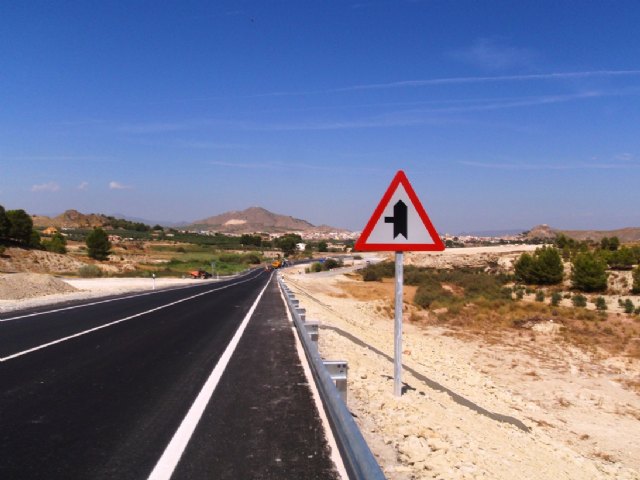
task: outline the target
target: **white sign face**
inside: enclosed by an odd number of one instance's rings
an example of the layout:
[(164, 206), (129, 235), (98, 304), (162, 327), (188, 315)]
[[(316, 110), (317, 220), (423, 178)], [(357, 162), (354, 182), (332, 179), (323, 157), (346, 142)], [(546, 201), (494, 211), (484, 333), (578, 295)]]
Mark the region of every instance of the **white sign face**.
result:
[[(368, 243), (381, 244), (436, 244), (419, 215), (402, 184), (400, 184), (390, 200), (368, 238)], [(406, 228), (402, 228), (404, 223), (406, 224)], [(403, 218), (403, 209), (405, 213)]]
[(356, 251), (362, 250), (379, 251), (389, 250), (394, 251), (414, 250), (423, 251), (443, 251), (445, 247), (403, 171), (399, 171), (396, 175), (354, 247)]

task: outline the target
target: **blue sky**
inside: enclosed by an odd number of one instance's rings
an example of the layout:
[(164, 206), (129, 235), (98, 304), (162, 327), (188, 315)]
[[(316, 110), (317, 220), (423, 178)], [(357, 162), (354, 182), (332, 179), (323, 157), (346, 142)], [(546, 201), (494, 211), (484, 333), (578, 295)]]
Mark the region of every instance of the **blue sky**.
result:
[(256, 205), (318, 223), (361, 230), (398, 169), (405, 170), (439, 233), (532, 227), (540, 222), (561, 228), (616, 228), (640, 225), (640, 4), (635, 1), (564, 2), (552, 1), (440, 1), (430, 0), (126, 2), (108, 1), (4, 2), (0, 19), (0, 205), (53, 215), (73, 207), (83, 212), (117, 213), (154, 220), (186, 221)]

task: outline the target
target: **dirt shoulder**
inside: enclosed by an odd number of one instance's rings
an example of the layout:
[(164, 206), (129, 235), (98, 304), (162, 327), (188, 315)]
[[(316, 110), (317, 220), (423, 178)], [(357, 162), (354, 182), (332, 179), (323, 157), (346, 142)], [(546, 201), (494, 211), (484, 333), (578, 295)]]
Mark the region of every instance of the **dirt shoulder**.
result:
[(59, 278), (51, 275), (30, 273), (0, 274), (0, 313), (72, 301), (104, 297), (106, 296), (160, 289), (212, 282), (217, 280), (162, 278), (154, 280), (150, 278), (97, 278), (89, 279), (67, 278)]
[(534, 336), (514, 334), (500, 344), (486, 342), (476, 337), (464, 337), (446, 328), (411, 324), (408, 312), (404, 322), (403, 347), (405, 394), (400, 398), (393, 396), (393, 322), (389, 317), (388, 307), (393, 298), (359, 301), (351, 292), (363, 285), (343, 275), (323, 276), (293, 272), (284, 276), (307, 312), (307, 316), (321, 321), (320, 350), (324, 358), (349, 360), (349, 407), (354, 413), (366, 438), (390, 479), (437, 478), (466, 479), (640, 479), (640, 396), (631, 388), (640, 375), (638, 360), (612, 357), (601, 359), (554, 340), (554, 329), (541, 329)]

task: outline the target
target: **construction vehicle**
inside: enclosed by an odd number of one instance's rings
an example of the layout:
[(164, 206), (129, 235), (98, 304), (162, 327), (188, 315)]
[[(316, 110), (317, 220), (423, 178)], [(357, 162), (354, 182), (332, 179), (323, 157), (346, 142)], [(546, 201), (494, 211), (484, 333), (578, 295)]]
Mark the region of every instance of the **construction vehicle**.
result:
[(207, 279), (212, 277), (212, 274), (204, 270), (200, 269), (197, 270), (191, 271), (190, 270), (189, 275), (194, 279)]
[(271, 267), (274, 269), (277, 269), (281, 267), (282, 265), (282, 260), (278, 259), (276, 260), (275, 260), (271, 263)]

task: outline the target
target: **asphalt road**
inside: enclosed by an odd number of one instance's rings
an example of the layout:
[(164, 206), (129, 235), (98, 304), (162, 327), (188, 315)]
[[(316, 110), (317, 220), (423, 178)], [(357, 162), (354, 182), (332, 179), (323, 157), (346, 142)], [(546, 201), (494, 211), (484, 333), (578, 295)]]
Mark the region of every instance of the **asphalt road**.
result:
[(0, 318), (0, 479), (142, 479), (146, 478), (313, 479), (338, 478), (319, 416), (295, 349), (293, 333), (274, 279), (267, 272), (257, 271), (237, 279), (107, 301), (92, 305), (68, 307), (48, 313), (37, 311), (7, 314)]

